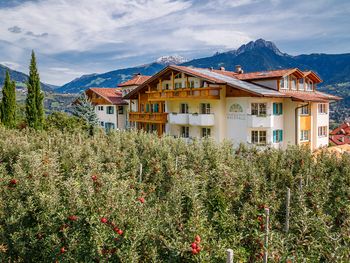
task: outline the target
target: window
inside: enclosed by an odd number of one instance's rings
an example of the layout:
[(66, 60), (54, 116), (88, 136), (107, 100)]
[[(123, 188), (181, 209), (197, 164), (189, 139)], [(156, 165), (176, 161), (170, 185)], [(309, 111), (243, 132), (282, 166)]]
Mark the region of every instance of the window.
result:
[(140, 104), (140, 112), (144, 112), (144, 104)]
[(229, 112), (237, 113), (238, 112), (243, 112), (243, 109), (241, 105), (239, 104), (232, 104), (229, 109)]
[(283, 104), (281, 103), (273, 103), (273, 115), (282, 115), (283, 113)]
[(208, 103), (202, 103), (200, 107), (201, 109), (201, 114), (210, 114), (211, 112), (211, 105)]
[(274, 143), (278, 143), (283, 141), (283, 130), (274, 130), (273, 133), (273, 141)]
[(327, 136), (327, 132), (328, 128), (327, 126), (322, 126), (318, 127), (318, 137), (325, 137)]
[(188, 109), (189, 110), (188, 104), (186, 103), (181, 103), (180, 106), (180, 113), (184, 114), (188, 114), (189, 113)]
[(169, 90), (169, 84), (167, 82), (165, 85), (165, 90)]
[(211, 129), (209, 128), (202, 128), (202, 137), (210, 137), (211, 135)]
[(101, 128), (102, 127), (104, 127), (104, 122), (102, 120), (100, 123)]
[(107, 106), (107, 114), (114, 114), (114, 106)]
[(190, 81), (189, 84), (189, 88), (194, 88), (195, 86), (195, 81)]
[(108, 133), (111, 129), (115, 129), (115, 127), (114, 123), (112, 123), (106, 122), (105, 124), (105, 128)]
[(105, 110), (104, 109), (104, 107), (102, 106), (98, 106), (98, 110), (101, 111)]
[(327, 114), (327, 105), (323, 103), (322, 104), (318, 104), (318, 113), (321, 114)]
[(288, 83), (288, 79), (289, 78), (285, 77), (281, 79), (280, 82), (280, 89), (288, 89), (288, 85), (289, 87)]
[(181, 128), (181, 132), (180, 136), (184, 138), (189, 138), (189, 127), (187, 126), (182, 126)]
[(260, 145), (266, 145), (266, 138), (267, 132), (265, 131), (252, 131), (251, 134), (251, 141), (253, 144)]
[(159, 104), (157, 103), (155, 104), (151, 104), (151, 108), (152, 112), (158, 113), (159, 111)]
[(311, 132), (308, 130), (301, 130), (300, 137), (300, 141), (308, 141), (310, 140), (309, 136), (311, 135), (309, 133)]
[(299, 79), (299, 83), (298, 88), (300, 90), (304, 90), (304, 79), (300, 78), (302, 79)]
[(150, 106), (147, 102), (146, 107), (146, 112), (149, 112), (150, 110)]
[(179, 74), (176, 74), (174, 78), (176, 79), (180, 79), (181, 77), (181, 73), (177, 73)]
[(307, 104), (305, 107), (304, 105), (301, 109), (301, 115), (309, 115), (309, 107)]
[(179, 89), (182, 88), (182, 82), (176, 82), (175, 85), (175, 89)]
[(306, 80), (306, 90), (308, 91), (312, 91), (313, 89), (313, 84), (310, 80)]
[(251, 106), (251, 115), (262, 116), (266, 115), (267, 113), (267, 104), (265, 103), (252, 103)]
[(123, 115), (124, 113), (124, 107), (122, 106), (118, 106), (118, 114)]
[(296, 90), (297, 88), (297, 79), (295, 77), (291, 76), (291, 88), (292, 90)]

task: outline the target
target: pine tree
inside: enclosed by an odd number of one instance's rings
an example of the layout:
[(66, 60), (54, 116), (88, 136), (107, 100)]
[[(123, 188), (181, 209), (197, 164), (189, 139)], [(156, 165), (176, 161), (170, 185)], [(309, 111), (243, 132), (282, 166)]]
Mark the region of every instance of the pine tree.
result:
[(16, 112), (16, 86), (14, 81), (11, 81), (9, 72), (7, 70), (6, 74), (5, 81), (2, 91), (3, 96), (2, 97), (1, 108), (0, 106), (1, 115), (0, 113), (1, 118), (1, 122), (7, 127), (12, 128), (15, 126)]
[(94, 107), (89, 100), (85, 92), (83, 92), (76, 101), (74, 108), (73, 115), (84, 120), (89, 126), (91, 136), (93, 133), (94, 127), (98, 125), (99, 121), (96, 113), (94, 109)]
[(27, 83), (27, 87), (28, 93), (26, 101), (26, 118), (28, 126), (37, 129), (42, 129), (44, 121), (44, 104), (43, 106), (44, 95), (41, 89), (40, 79), (37, 67), (36, 59), (34, 51), (32, 51), (30, 67), (29, 78)]

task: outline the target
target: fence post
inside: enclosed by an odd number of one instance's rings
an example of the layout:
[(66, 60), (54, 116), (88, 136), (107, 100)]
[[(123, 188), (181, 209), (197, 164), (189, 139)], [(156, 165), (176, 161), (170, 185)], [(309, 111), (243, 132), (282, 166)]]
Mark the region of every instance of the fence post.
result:
[(226, 263), (233, 263), (233, 250), (231, 249), (227, 249), (226, 252), (227, 256)]
[(286, 210), (285, 227), (285, 232), (287, 233), (289, 230), (289, 224), (290, 208), (290, 188), (287, 187), (286, 204)]
[(139, 182), (142, 183), (142, 177), (143, 167), (141, 162), (140, 164), (139, 177)]
[(269, 227), (269, 208), (265, 208), (265, 229), (264, 246), (264, 255), (263, 262), (266, 263), (268, 262), (268, 243)]

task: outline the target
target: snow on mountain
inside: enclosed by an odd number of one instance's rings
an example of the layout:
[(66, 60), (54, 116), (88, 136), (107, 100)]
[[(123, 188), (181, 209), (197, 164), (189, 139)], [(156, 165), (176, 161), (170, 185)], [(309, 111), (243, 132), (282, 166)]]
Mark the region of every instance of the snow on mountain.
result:
[(157, 63), (164, 65), (171, 65), (171, 64), (175, 65), (184, 63), (188, 61), (187, 59), (181, 56), (177, 55), (173, 55), (169, 56), (163, 56), (157, 59), (156, 62)]

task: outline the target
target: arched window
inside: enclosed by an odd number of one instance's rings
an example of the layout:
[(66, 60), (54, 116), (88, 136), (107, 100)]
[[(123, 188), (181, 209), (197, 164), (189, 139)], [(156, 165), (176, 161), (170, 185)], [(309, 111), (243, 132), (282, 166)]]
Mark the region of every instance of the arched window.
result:
[(238, 104), (232, 104), (229, 109), (229, 112), (234, 113), (239, 113), (243, 112), (242, 106)]

